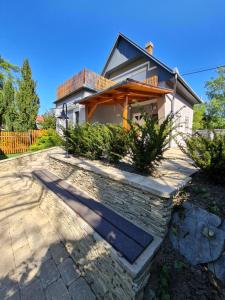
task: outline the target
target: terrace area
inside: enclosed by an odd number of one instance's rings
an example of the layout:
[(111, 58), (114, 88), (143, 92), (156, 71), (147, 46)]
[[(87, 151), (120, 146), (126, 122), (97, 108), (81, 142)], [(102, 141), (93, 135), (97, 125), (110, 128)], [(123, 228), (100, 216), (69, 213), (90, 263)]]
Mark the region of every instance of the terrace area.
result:
[(97, 92), (108, 88), (116, 84), (115, 83), (115, 82), (108, 79), (88, 69), (84, 68), (83, 70), (76, 74), (72, 77), (59, 86), (57, 90), (57, 100), (61, 99), (78, 90), (83, 87), (86, 87), (93, 90)]
[[(85, 68), (67, 80), (57, 88), (57, 99), (56, 101), (61, 99), (67, 96), (83, 87), (84, 87), (88, 88), (97, 92), (102, 91), (111, 87), (115, 85), (117, 83), (104, 77), (86, 68)], [(154, 86), (158, 86), (158, 77), (156, 76), (152, 76), (148, 78), (143, 82), (143, 83)]]

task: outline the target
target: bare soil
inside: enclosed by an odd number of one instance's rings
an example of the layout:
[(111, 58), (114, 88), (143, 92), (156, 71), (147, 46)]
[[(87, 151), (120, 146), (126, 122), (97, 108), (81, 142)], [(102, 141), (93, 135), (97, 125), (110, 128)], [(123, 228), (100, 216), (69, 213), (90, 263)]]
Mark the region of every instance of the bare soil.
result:
[[(154, 260), (150, 273), (151, 273), (149, 283), (145, 291), (145, 300), (151, 300), (155, 299), (166, 300), (203, 300), (207, 299), (214, 300), (225, 300), (225, 288), (219, 280), (208, 270), (207, 265), (191, 266), (186, 260), (186, 259), (173, 249), (168, 237), (167, 236)], [(192, 181), (184, 190), (179, 193), (174, 202), (175, 204), (175, 209), (180, 206), (183, 201), (189, 201), (200, 207), (209, 211), (225, 219), (225, 186), (220, 185), (216, 185), (206, 180), (201, 173), (198, 173), (193, 176)], [(152, 290), (154, 291), (152, 295)]]
[[(150, 280), (148, 286), (145, 291), (145, 300), (159, 299), (164, 300), (204, 300), (208, 299), (213, 300), (220, 300), (225, 299), (225, 291), (223, 286), (207, 268), (207, 266), (198, 266), (194, 267), (189, 264), (177, 251), (173, 250), (172, 246), (168, 238), (166, 238), (160, 250), (155, 257), (151, 270)], [(155, 293), (156, 298), (152, 298), (149, 291), (150, 287)]]
[(204, 175), (199, 172), (192, 176), (192, 182), (182, 191), (178, 195), (175, 200), (175, 204), (178, 205), (184, 201), (189, 201), (198, 206), (221, 217), (223, 219), (225, 219), (225, 185), (214, 184), (210, 181), (205, 178)]

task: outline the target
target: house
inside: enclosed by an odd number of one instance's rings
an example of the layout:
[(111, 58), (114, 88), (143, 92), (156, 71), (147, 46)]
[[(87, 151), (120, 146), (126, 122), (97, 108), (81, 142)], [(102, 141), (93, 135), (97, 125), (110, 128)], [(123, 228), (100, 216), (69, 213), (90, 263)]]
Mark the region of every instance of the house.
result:
[[(120, 32), (103, 68), (101, 76), (87, 69), (83, 70), (59, 86), (57, 90), (57, 98), (55, 102), (57, 112), (61, 111), (63, 103), (67, 103), (69, 120), (73, 124), (82, 123), (86, 121), (90, 122), (111, 123), (121, 123), (124, 127), (128, 127), (127, 119), (131, 119), (136, 122), (142, 122), (143, 111), (147, 112), (159, 120), (163, 120), (170, 112), (175, 112), (179, 111), (177, 118), (178, 125), (181, 132), (190, 132), (192, 127), (193, 113), (193, 105), (202, 102), (196, 94), (180, 75), (176, 69), (172, 69), (157, 59), (153, 54), (153, 44), (150, 42), (143, 48), (138, 45), (122, 34)], [(63, 125), (62, 120), (57, 120), (57, 127)]]
[(36, 120), (36, 125), (37, 129), (41, 129), (42, 127), (42, 125), (44, 121), (44, 117), (41, 115), (37, 115)]

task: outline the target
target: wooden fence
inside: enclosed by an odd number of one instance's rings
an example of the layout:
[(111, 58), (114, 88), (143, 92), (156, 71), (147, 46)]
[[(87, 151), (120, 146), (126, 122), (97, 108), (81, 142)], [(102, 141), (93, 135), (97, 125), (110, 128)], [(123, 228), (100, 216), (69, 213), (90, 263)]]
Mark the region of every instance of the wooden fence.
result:
[(22, 153), (27, 151), (30, 145), (31, 145), (36, 142), (37, 138), (41, 136), (46, 133), (46, 130), (31, 130), (27, 132), (0, 132), (0, 151), (6, 154)]

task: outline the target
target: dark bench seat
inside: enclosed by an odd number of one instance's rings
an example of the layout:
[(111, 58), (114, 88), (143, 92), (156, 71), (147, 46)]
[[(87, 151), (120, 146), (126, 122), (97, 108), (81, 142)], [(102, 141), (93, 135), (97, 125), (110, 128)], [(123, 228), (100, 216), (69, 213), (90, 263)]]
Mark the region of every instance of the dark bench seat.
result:
[(99, 202), (95, 200), (65, 181), (56, 176), (52, 173), (46, 170), (37, 170), (32, 173), (37, 179), (60, 198), (81, 217), (100, 235), (118, 251), (125, 258), (132, 264), (142, 253), (149, 245), (153, 241), (153, 237), (148, 233), (143, 230)]

